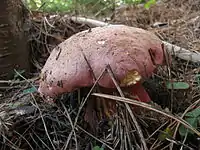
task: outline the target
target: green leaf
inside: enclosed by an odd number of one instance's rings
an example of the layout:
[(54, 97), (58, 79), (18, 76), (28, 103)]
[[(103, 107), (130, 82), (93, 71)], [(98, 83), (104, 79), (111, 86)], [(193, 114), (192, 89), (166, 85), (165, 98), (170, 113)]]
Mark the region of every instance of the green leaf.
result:
[(195, 118), (200, 117), (200, 107), (197, 108), (187, 113), (185, 116)]
[(104, 148), (100, 148), (99, 146), (95, 146), (94, 148), (93, 146), (93, 150), (104, 150)]
[(156, 4), (156, 0), (149, 0), (149, 1), (145, 3), (144, 7), (147, 9), (149, 9), (152, 5)]
[(173, 135), (173, 131), (168, 127), (163, 131), (165, 132), (161, 132), (158, 137), (158, 138), (160, 141), (164, 141), (166, 138), (174, 136)]
[(188, 83), (184, 82), (170, 82), (170, 81), (166, 83), (166, 87), (169, 89), (188, 89), (190, 87)]
[(199, 88), (200, 86), (200, 74), (197, 74), (195, 77), (195, 79), (198, 85)]
[(36, 92), (38, 90), (34, 87), (33, 87), (23, 90), (23, 94), (27, 94)]
[[(186, 126), (180, 125), (179, 129), (179, 133), (181, 136), (185, 136), (187, 132), (190, 134), (194, 134), (194, 132), (186, 128), (184, 127)], [(198, 123), (198, 118), (186, 118), (185, 121), (187, 121), (193, 128), (197, 129)]]
[[(185, 116), (188, 117), (184, 120), (187, 121), (193, 128), (197, 129), (199, 120), (200, 120), (200, 107), (199, 107), (195, 109), (185, 114)], [(195, 134), (190, 130), (189, 130), (182, 125), (181, 125), (179, 129), (179, 133), (181, 136), (185, 136), (187, 132), (190, 134)]]

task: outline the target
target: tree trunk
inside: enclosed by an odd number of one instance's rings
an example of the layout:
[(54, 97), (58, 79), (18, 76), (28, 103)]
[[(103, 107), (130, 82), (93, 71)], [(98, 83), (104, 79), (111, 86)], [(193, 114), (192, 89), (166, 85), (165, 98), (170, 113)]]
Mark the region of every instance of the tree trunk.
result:
[(14, 69), (19, 70), (25, 70), (27, 73), (29, 70), (29, 53), (27, 43), (27, 39), (24, 32), (23, 28), (25, 24), (26, 14), (24, 7), (21, 1), (22, 0), (1, 0), (0, 5), (0, 80), (4, 79), (12, 79), (14, 74)]

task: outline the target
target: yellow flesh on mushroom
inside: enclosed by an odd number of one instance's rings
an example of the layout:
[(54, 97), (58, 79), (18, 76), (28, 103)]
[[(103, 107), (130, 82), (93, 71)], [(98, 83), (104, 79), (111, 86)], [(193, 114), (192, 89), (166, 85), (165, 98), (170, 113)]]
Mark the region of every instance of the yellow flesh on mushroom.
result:
[(129, 71), (126, 75), (121, 81), (120, 85), (123, 86), (129, 86), (134, 85), (139, 81), (141, 80), (141, 76), (140, 75), (137, 71), (133, 70)]

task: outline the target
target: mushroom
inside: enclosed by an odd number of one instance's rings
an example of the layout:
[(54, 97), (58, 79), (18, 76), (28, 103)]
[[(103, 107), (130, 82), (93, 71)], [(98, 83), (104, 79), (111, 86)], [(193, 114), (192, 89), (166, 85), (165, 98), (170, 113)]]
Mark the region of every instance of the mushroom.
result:
[[(110, 66), (115, 76), (121, 87), (128, 88), (131, 94), (138, 96), (138, 100), (145, 102), (150, 102), (150, 97), (142, 85), (142, 82), (151, 76), (159, 65), (163, 65), (165, 62), (164, 55), (164, 51), (161, 40), (155, 35), (148, 31), (138, 28), (121, 25), (108, 25), (110, 26), (98, 27), (80, 32), (72, 36), (54, 48), (46, 62), (41, 72), (41, 78), (40, 85), (38, 90), (41, 94), (54, 97), (62, 93), (71, 92), (82, 87), (89, 87), (93, 85), (95, 81), (88, 65), (83, 55), (84, 54), (93, 71), (94, 75), (98, 77), (108, 64)], [(100, 87), (111, 89), (115, 89), (116, 88), (109, 74), (104, 74), (98, 83)]]

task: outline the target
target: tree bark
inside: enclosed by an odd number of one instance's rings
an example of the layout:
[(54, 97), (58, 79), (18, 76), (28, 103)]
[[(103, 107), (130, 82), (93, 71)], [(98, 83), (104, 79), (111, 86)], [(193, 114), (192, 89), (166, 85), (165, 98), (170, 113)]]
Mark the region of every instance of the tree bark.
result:
[(12, 79), (14, 74), (14, 69), (19, 70), (25, 70), (27, 73), (29, 70), (29, 53), (27, 43), (27, 39), (24, 31), (23, 28), (26, 22), (25, 21), (26, 17), (26, 12), (23, 5), (21, 0), (1, 0), (0, 9), (0, 80), (5, 79)]

